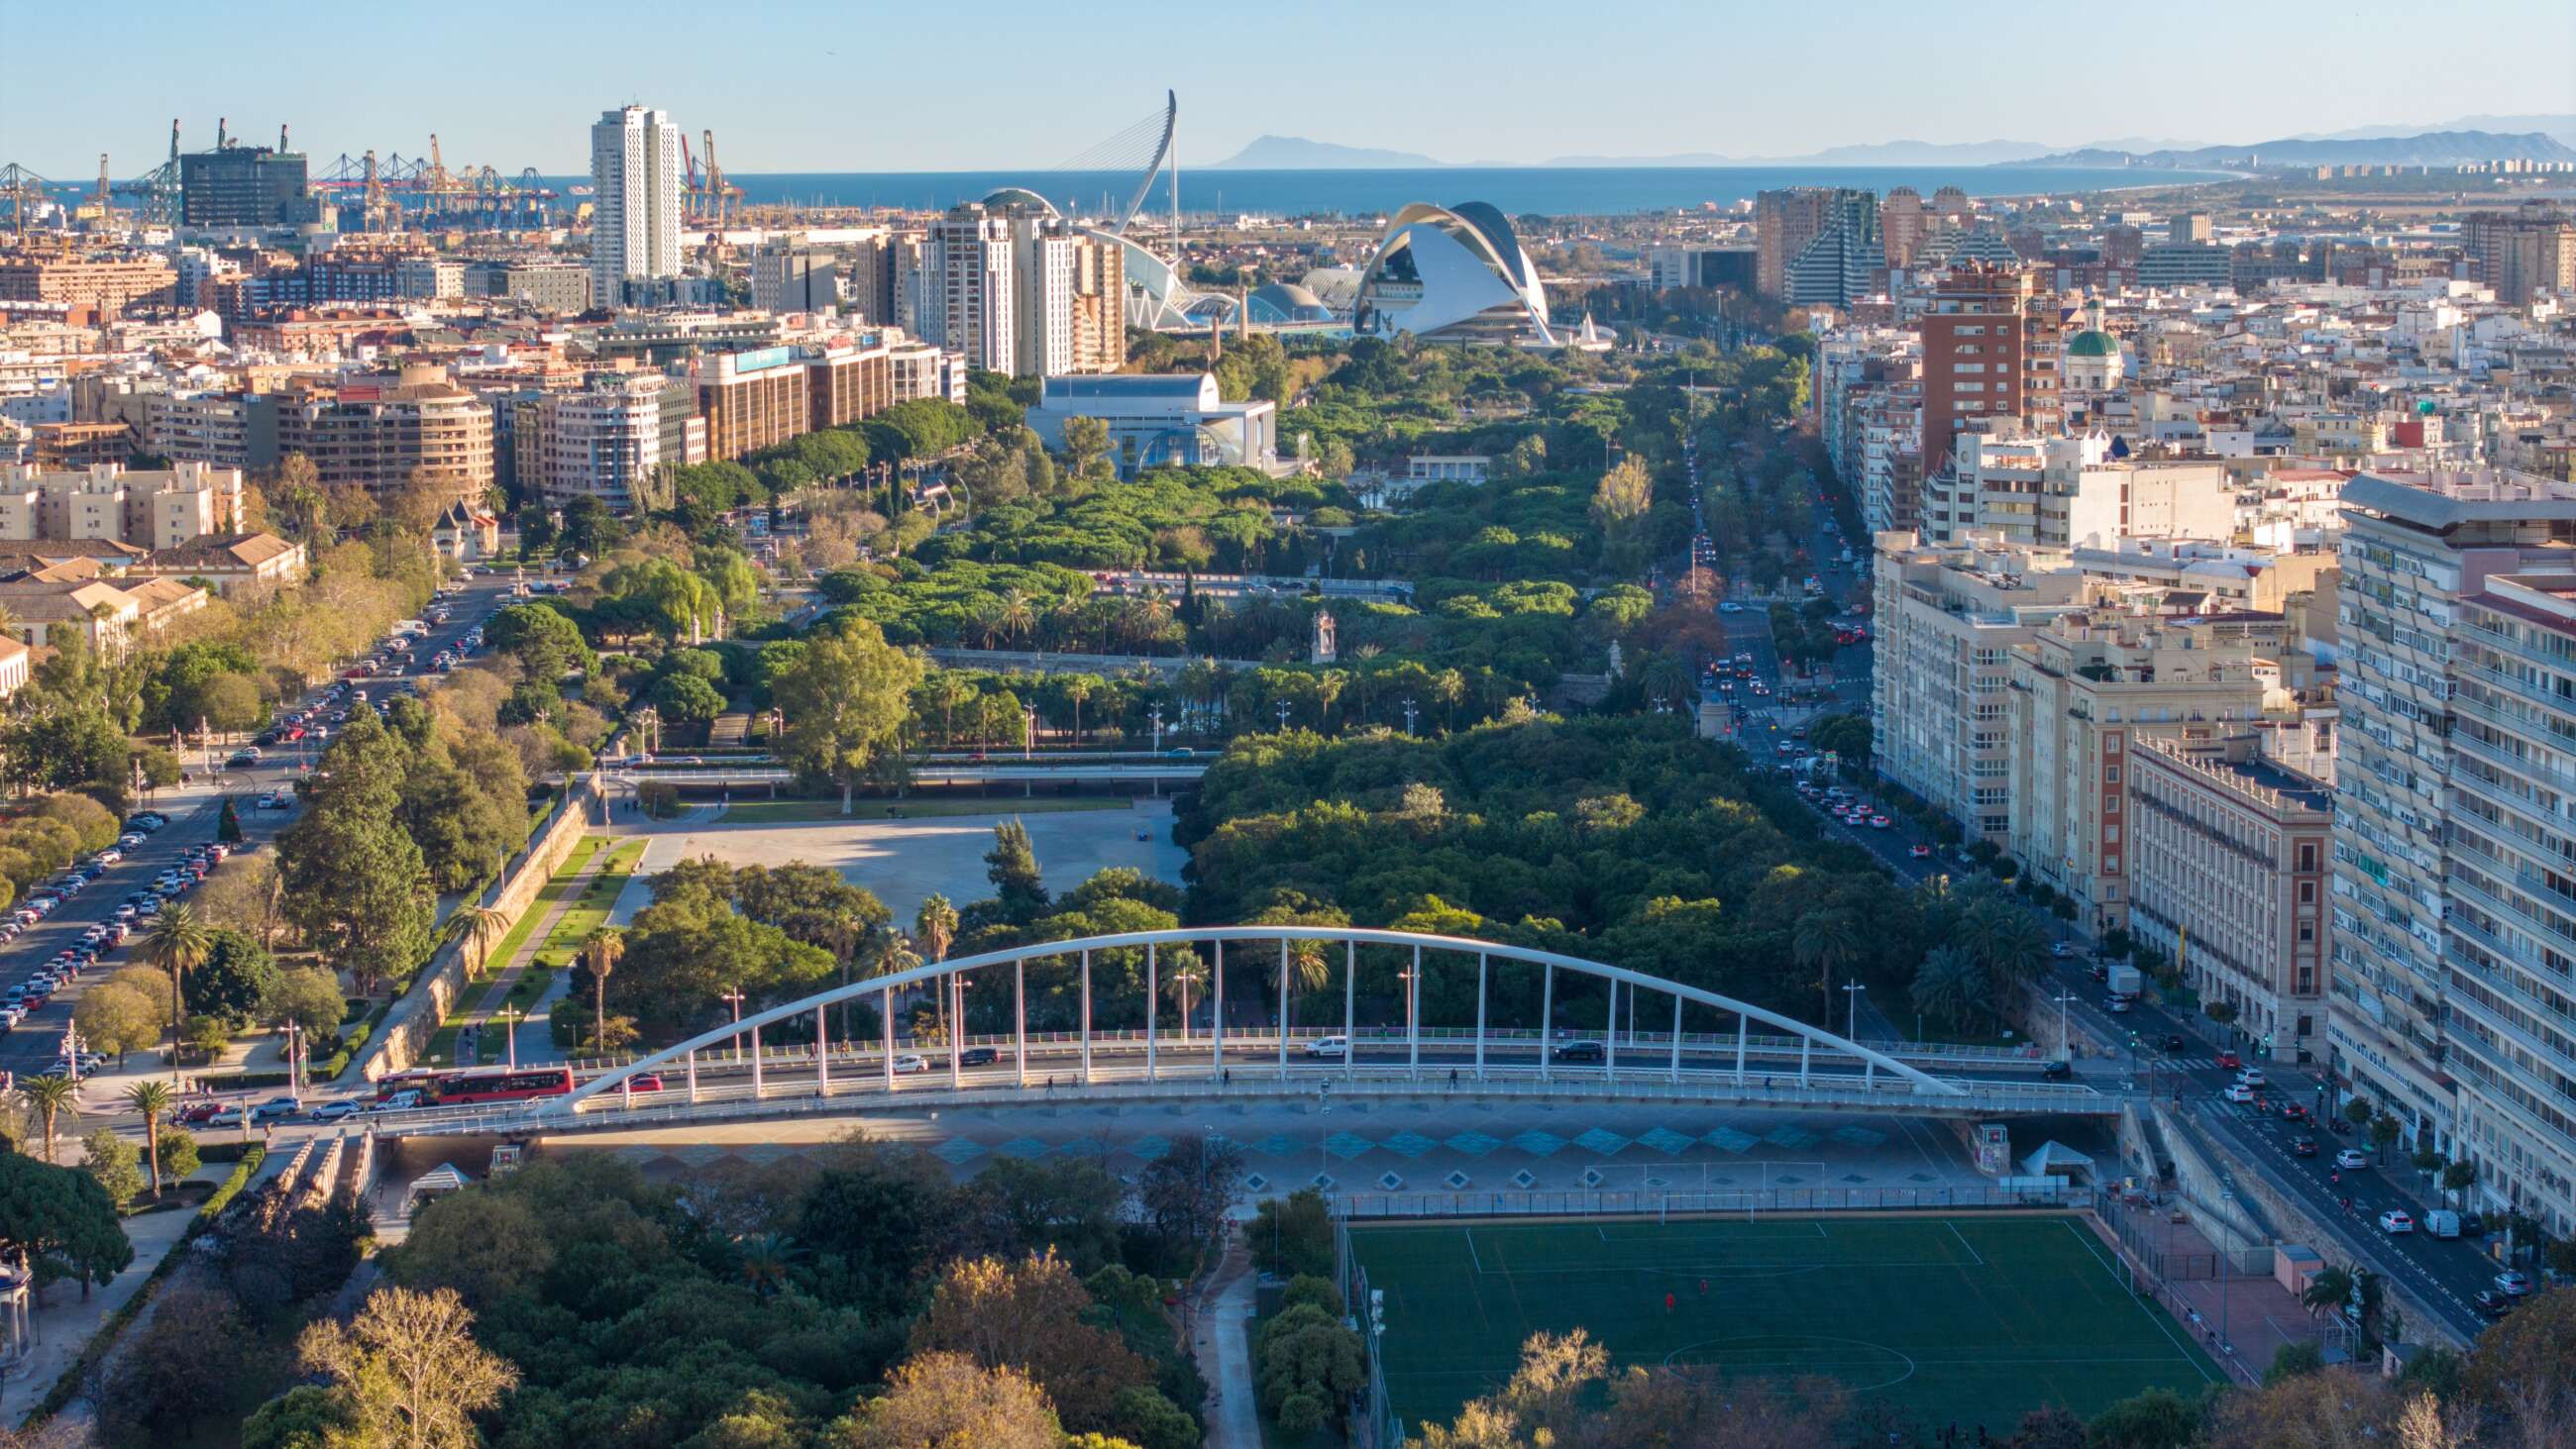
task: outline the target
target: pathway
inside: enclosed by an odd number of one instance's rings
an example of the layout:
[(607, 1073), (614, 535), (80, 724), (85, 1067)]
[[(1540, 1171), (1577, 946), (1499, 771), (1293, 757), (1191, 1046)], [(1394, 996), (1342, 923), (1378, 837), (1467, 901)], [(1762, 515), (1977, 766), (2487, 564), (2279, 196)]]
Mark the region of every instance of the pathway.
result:
[[(608, 869), (620, 840), (612, 834), (591, 856), (571, 882), (552, 903), (499, 974), (490, 981), (468, 1023), (459, 1030), (456, 1057), (461, 1064), (480, 1058), (479, 1043), (485, 1031), (501, 1020), (500, 1014), (539, 953), (545, 948), (562, 919), (581, 906), (592, 883)], [(519, 1023), (523, 1030), (527, 1021), (538, 1018), (533, 1005)]]
[(1208, 1449), (1261, 1449), (1262, 1442), (1249, 1340), (1256, 1303), (1257, 1276), (1238, 1235), (1230, 1235), (1227, 1249), (1202, 1295), (1193, 1338), (1193, 1353), (1210, 1387), (1210, 1397), (1204, 1408)]

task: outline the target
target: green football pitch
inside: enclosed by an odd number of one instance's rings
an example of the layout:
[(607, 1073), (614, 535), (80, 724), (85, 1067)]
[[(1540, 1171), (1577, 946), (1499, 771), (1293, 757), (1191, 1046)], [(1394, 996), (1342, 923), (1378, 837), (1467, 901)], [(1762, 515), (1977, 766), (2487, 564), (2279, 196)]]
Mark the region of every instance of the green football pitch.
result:
[(1614, 1373), (1630, 1366), (1682, 1365), (1779, 1379), (1825, 1373), (1926, 1427), (1982, 1424), (2002, 1432), (2028, 1410), (2052, 1402), (2088, 1417), (2116, 1400), (2156, 1386), (2194, 1392), (2223, 1373), (2165, 1312), (2131, 1295), (2112, 1255), (2079, 1221), (2054, 1216), (1487, 1222), (1353, 1228), (1350, 1248), (1384, 1301), (1383, 1363), (1389, 1396), (1406, 1426), (1445, 1421), (1509, 1376), (1527, 1335), (1583, 1327), (1608, 1349)]

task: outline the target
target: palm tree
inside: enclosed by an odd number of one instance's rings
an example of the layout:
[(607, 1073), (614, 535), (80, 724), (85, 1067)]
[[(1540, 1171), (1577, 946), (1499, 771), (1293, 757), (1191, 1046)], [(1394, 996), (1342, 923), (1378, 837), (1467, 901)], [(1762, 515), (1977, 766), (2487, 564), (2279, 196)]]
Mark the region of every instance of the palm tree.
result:
[(2354, 1284), (2353, 1271), (2346, 1267), (2329, 1265), (2319, 1270), (2301, 1296), (2301, 1302), (2315, 1312), (2331, 1312), (2345, 1304), (2351, 1296)]
[(40, 1076), (24, 1081), (19, 1089), (40, 1116), (44, 1141), (44, 1157), (49, 1164), (55, 1160), (57, 1119), (59, 1115), (78, 1116), (77, 1083), (67, 1074), (62, 1076)]
[(595, 1042), (605, 1056), (606, 1018), (604, 998), (606, 980), (613, 974), (624, 951), (623, 932), (603, 929), (592, 936), (586, 944), (586, 960), (594, 981), (595, 1003)]
[(473, 974), (480, 976), (487, 967), (492, 946), (509, 928), (510, 920), (503, 911), (473, 903), (458, 906), (450, 917), (448, 928), (451, 937), (470, 941), (475, 951)]
[(788, 1264), (800, 1251), (788, 1235), (772, 1232), (744, 1239), (740, 1245), (742, 1253), (741, 1271), (744, 1281), (758, 1296), (765, 1297), (785, 1285)]
[(1204, 970), (1190, 952), (1185, 948), (1172, 957), (1170, 968), (1163, 976), (1163, 988), (1173, 997), (1181, 1013), (1183, 1043), (1189, 1041), (1191, 995), (1206, 979)]
[(1287, 943), (1287, 950), (1271, 969), (1271, 989), (1275, 992), (1282, 990), (1283, 972), (1287, 985), (1287, 1009), (1280, 1024), (1283, 1039), (1292, 1026), (1295, 996), (1321, 989), (1330, 979), (1331, 967), (1320, 942), (1312, 940), (1297, 940)]
[(1076, 674), (1064, 679), (1061, 686), (1062, 692), (1072, 705), (1074, 745), (1078, 748), (1082, 742), (1081, 711), (1083, 703), (1094, 693), (1099, 681), (1088, 675)]
[(158, 1158), (158, 1130), (163, 1117), (171, 1107), (173, 1094), (169, 1084), (156, 1080), (143, 1080), (133, 1084), (124, 1095), (124, 1102), (143, 1117), (146, 1126), (147, 1146), (146, 1158), (152, 1194), (157, 1199), (162, 1189)]
[(1988, 1016), (1992, 1004), (1986, 968), (1971, 953), (1956, 947), (1940, 947), (1928, 953), (1918, 967), (1909, 992), (1914, 1005), (1922, 1014), (1962, 1028), (1970, 1027)]
[(1819, 970), (1821, 998), (1825, 1005), (1825, 1019), (1830, 1025), (1831, 975), (1836, 968), (1846, 964), (1858, 954), (1859, 941), (1856, 926), (1849, 912), (1835, 909), (1809, 912), (1798, 919), (1793, 930), (1792, 951), (1799, 964)]
[(1017, 641), (1025, 641), (1027, 632), (1034, 623), (1035, 615), (1029, 594), (1023, 589), (1015, 587), (1007, 589), (1001, 598), (998, 623)]
[(173, 989), (171, 1062), (174, 1078), (178, 1069), (181, 1026), (184, 1016), (184, 976), (204, 963), (213, 948), (212, 935), (191, 905), (179, 903), (166, 907), (157, 918), (145, 946), (145, 957), (169, 974)]

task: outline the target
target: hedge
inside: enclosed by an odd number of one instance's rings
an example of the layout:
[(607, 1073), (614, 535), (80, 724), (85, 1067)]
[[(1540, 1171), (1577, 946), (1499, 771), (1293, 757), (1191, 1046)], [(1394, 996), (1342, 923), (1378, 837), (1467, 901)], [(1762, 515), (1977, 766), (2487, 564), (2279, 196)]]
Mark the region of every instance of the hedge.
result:
[[(235, 1169), (202, 1206), (180, 1239), (172, 1244), (133, 1295), (101, 1323), (79, 1355), (57, 1378), (46, 1394), (29, 1412), (21, 1427), (31, 1430), (51, 1420), (77, 1396), (125, 1330), (150, 1302), (161, 1281), (192, 1255), (188, 1247), (211, 1226), (214, 1219), (243, 1191), (266, 1155), (262, 1147), (251, 1144)], [(211, 1155), (214, 1149), (208, 1147), (200, 1156)]]
[(247, 1090), (288, 1086), (291, 1081), (291, 1074), (285, 1070), (264, 1072), (248, 1072), (203, 1077), (197, 1080), (209, 1091)]

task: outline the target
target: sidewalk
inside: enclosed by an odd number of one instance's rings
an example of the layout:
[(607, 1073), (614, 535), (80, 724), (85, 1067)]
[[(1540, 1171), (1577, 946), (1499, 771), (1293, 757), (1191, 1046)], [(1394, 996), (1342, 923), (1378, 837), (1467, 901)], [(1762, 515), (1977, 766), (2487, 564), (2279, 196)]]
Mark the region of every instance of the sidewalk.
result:
[[(486, 1032), (505, 1026), (499, 1014), (565, 917), (580, 908), (592, 884), (607, 871), (621, 841), (614, 835), (592, 853), (542, 915), (498, 973), (487, 977), (466, 1024), (459, 1029), (455, 1054), (461, 1064), (480, 1058), (480, 1042)], [(546, 995), (561, 998), (558, 989), (570, 974), (546, 968), (550, 979)], [(543, 1021), (533, 1002), (512, 1032), (523, 1032), (530, 1020)], [(519, 1038), (520, 1060), (529, 1060), (526, 1037)]]
[(1233, 1236), (1202, 1297), (1193, 1335), (1192, 1352), (1211, 1390), (1204, 1410), (1208, 1430), (1207, 1449), (1262, 1449), (1256, 1385), (1250, 1360), (1250, 1344), (1257, 1278), (1238, 1234)]

